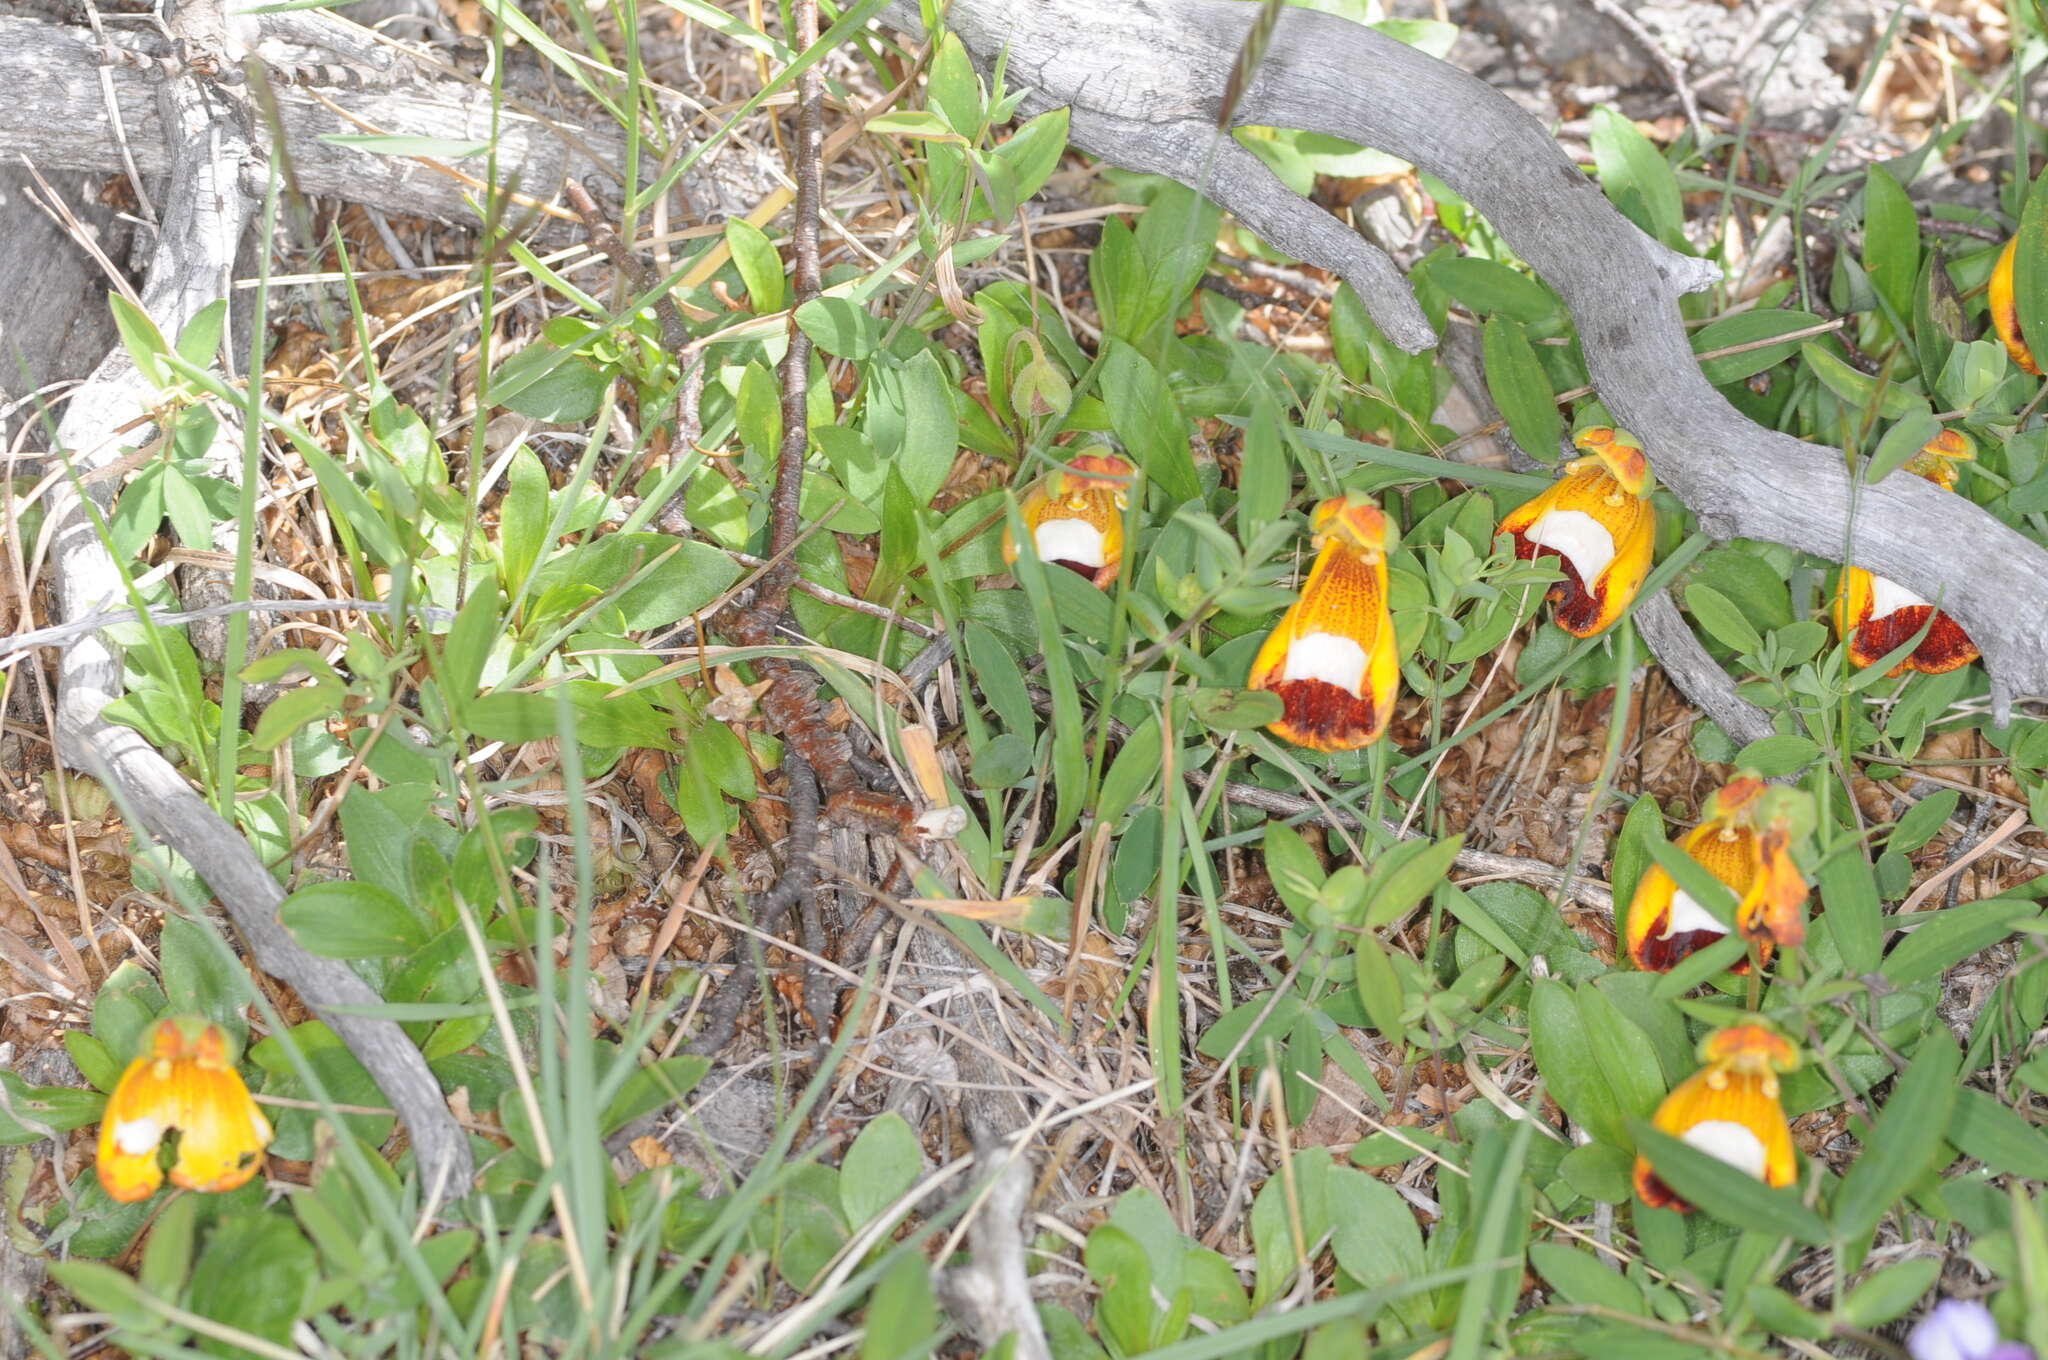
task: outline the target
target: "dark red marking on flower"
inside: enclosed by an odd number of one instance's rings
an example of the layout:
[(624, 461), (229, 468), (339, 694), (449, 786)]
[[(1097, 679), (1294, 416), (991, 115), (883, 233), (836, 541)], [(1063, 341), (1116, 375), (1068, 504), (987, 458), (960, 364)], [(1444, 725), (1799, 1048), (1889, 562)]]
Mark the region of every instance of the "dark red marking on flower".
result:
[(1652, 1170), (1644, 1166), (1639, 1166), (1634, 1177), (1636, 1191), (1646, 1205), (1653, 1208), (1667, 1208), (1682, 1213), (1690, 1212), (1693, 1206), (1676, 1192)]
[[(1651, 923), (1647, 936), (1631, 949), (1632, 959), (1645, 971), (1668, 972), (1689, 955), (1723, 938), (1728, 932), (1716, 929), (1696, 929), (1665, 936), (1670, 924), (1670, 914), (1668, 910), (1659, 914)], [(1730, 967), (1731, 972), (1744, 975), (1749, 969), (1749, 959), (1743, 958)]]
[(1283, 681), (1272, 688), (1284, 699), (1284, 718), (1274, 726), (1299, 744), (1325, 750), (1348, 749), (1376, 738), (1380, 727), (1373, 703), (1326, 681), (1314, 678)]
[(1092, 583), (1096, 582), (1099, 567), (1068, 559), (1054, 559), (1052, 564), (1069, 570), (1079, 575)]
[(1545, 597), (1555, 608), (1555, 619), (1561, 627), (1577, 636), (1589, 634), (1597, 627), (1604, 600), (1604, 586), (1590, 593), (1572, 561), (1554, 549), (1531, 542), (1522, 530), (1513, 534), (1516, 556), (1528, 562), (1546, 556), (1552, 558), (1556, 567), (1564, 573), (1566, 580), (1552, 584)]
[[(1895, 676), (1910, 668), (1932, 675), (1954, 670), (1977, 659), (1981, 653), (1959, 624), (1944, 611), (1934, 611), (1934, 620), (1926, 636), (1908, 657), (1888, 673)], [(1900, 608), (1881, 618), (1861, 620), (1856, 629), (1854, 651), (1859, 664), (1870, 665), (1911, 639), (1925, 624), (1932, 606), (1913, 605)]]

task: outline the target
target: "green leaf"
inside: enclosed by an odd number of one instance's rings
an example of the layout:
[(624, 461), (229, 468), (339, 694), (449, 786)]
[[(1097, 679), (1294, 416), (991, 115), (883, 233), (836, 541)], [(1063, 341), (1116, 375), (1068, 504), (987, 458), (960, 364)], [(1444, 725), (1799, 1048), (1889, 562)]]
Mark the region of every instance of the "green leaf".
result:
[(549, 423), (582, 424), (596, 415), (611, 381), (610, 375), (586, 358), (539, 340), (518, 351), (496, 368), (490, 387), (490, 400), (518, 413)]
[(1988, 1092), (1966, 1087), (1959, 1089), (1947, 1132), (1948, 1141), (1967, 1156), (1980, 1160), (1999, 1172), (2035, 1180), (2048, 1180), (2048, 1134)]
[(287, 690), (266, 706), (251, 735), (252, 743), (257, 750), (273, 751), (291, 740), (300, 731), (341, 710), (346, 698), (346, 687), (337, 680), (322, 679), (314, 684)]
[(1757, 348), (1743, 348), (1738, 352), (1700, 361), (1701, 372), (1710, 383), (1718, 386), (1742, 381), (1791, 357), (1799, 350), (1800, 340), (1785, 340), (1767, 344), (1760, 343), (1817, 326), (1824, 320), (1814, 313), (1792, 310), (1747, 311), (1714, 322), (1693, 333), (1691, 341), (1695, 353), (1704, 354), (1756, 344)]
[(1792, 774), (1806, 767), (1820, 754), (1820, 747), (1809, 738), (1794, 734), (1778, 734), (1752, 742), (1742, 748), (1733, 762), (1738, 767), (1752, 769), (1766, 778)]
[(1905, 190), (1885, 167), (1874, 164), (1867, 167), (1864, 200), (1864, 266), (1873, 284), (1902, 320), (1912, 314), (1912, 288), (1919, 272), (1920, 228), (1913, 205)]
[(1360, 1002), (1374, 1028), (1390, 1042), (1398, 1046), (1405, 1042), (1407, 1031), (1403, 1018), (1405, 1011), (1404, 987), (1388, 952), (1390, 947), (1377, 932), (1365, 932), (1358, 937), (1354, 945), (1354, 971)]
[[(1105, 775), (1097, 798), (1096, 815), (1101, 822), (1116, 826), (1127, 811), (1156, 784), (1161, 771), (1162, 745), (1161, 723), (1155, 715), (1138, 723), (1124, 743)], [(1023, 757), (1028, 762), (1035, 753), (1027, 744)]]
[(931, 62), (927, 83), (928, 102), (952, 130), (971, 141), (978, 137), (984, 125), (982, 86), (964, 46), (957, 35), (949, 31), (941, 36)]
[(848, 1224), (857, 1230), (875, 1220), (908, 1191), (923, 1173), (923, 1155), (916, 1136), (905, 1119), (892, 1111), (868, 1122), (845, 1153), (839, 1174), (839, 1199)]
[(1530, 1029), (1534, 1059), (1550, 1093), (1571, 1119), (1605, 1142), (1628, 1147), (1626, 1116), (1606, 1075), (1606, 1055), (1597, 1048), (1572, 989), (1552, 979), (1538, 979), (1531, 984)]
[(1611, 874), (1614, 902), (1620, 915), (1625, 914), (1644, 871), (1652, 861), (1650, 843), (1666, 841), (1667, 835), (1662, 815), (1654, 795), (1643, 793), (1630, 807), (1614, 845)]
[(483, 671), (497, 637), (499, 620), (499, 598), (496, 586), (487, 582), (479, 582), (458, 613), (445, 638), (440, 657), (440, 673), (444, 696), (458, 705), (477, 693)]
[(1485, 322), (1482, 333), (1483, 358), (1488, 391), (1505, 419), (1516, 443), (1532, 457), (1544, 462), (1555, 462), (1563, 426), (1550, 380), (1520, 325), (1498, 314)]
[[(193, 1274), (187, 1302), (192, 1312), (281, 1346), (289, 1345), (293, 1326), (304, 1316), (305, 1303), (320, 1274), (317, 1254), (290, 1218), (262, 1210), (245, 1210), (225, 1217), (213, 1225)], [(204, 1335), (197, 1341), (201, 1348), (217, 1355), (244, 1356), (249, 1352)]]
[(211, 302), (194, 314), (179, 335), (176, 346), (177, 353), (191, 365), (202, 368), (210, 366), (217, 355), (227, 311), (227, 301), (223, 298)]
[(898, 110), (864, 120), (864, 130), (875, 135), (895, 135), (916, 139), (962, 143), (965, 139), (954, 131), (939, 115), (925, 110)]
[(409, 560), (409, 555), (378, 509), (345, 469), (313, 440), (293, 439), (293, 447), (307, 462), (318, 484), (327, 514), (351, 540), (359, 540), (364, 551), (379, 564), (393, 567)]
[(711, 1066), (710, 1058), (693, 1055), (678, 1055), (639, 1067), (626, 1080), (606, 1108), (599, 1122), (600, 1134), (607, 1137), (633, 1120), (683, 1098), (700, 1082)]
[(137, 1282), (113, 1267), (89, 1261), (62, 1261), (49, 1264), (49, 1274), (67, 1291), (75, 1296), (91, 1310), (108, 1314), (119, 1327), (145, 1333), (161, 1324)]
[(1405, 1282), (1427, 1273), (1424, 1243), (1411, 1208), (1391, 1186), (1364, 1172), (1338, 1166), (1329, 1172), (1326, 1193), (1330, 1207), (1331, 1247), (1337, 1263), (1350, 1278), (1368, 1290)]
[(67, 1053), (90, 1085), (98, 1092), (109, 1093), (114, 1089), (125, 1066), (124, 1062), (117, 1060), (105, 1044), (88, 1032), (80, 1030), (65, 1030), (64, 1042)]
[(2015, 300), (2023, 336), (2038, 365), (2048, 363), (2048, 187), (2048, 171), (2034, 182), (2021, 214), (2016, 236), (2014, 276)]
[(30, 1087), (15, 1074), (0, 1068), (0, 1147), (21, 1145), (88, 1125), (101, 1117), (107, 1097), (98, 1091), (64, 1087)]
[(108, 295), (116, 326), (125, 350), (137, 369), (152, 386), (160, 389), (168, 384), (162, 356), (170, 348), (152, 318), (118, 290), (111, 290)]
[(1877, 415), (1888, 420), (1898, 420), (1914, 410), (1927, 410), (1925, 397), (1917, 395), (1895, 383), (1886, 384), (1881, 398), (1878, 393), (1877, 380), (1859, 371), (1814, 340), (1801, 344), (1800, 352), (1811, 372), (1832, 392), (1857, 412), (1866, 411), (1874, 400), (1877, 404)]
[(1930, 410), (1914, 409), (1900, 419), (1887, 431), (1871, 454), (1864, 470), (1865, 483), (1876, 483), (1906, 463), (1941, 432), (1942, 426)]
[(1577, 987), (1576, 999), (1584, 1030), (1594, 1053), (1602, 1056), (1601, 1074), (1613, 1095), (1614, 1103), (1624, 1120), (1652, 1113), (1667, 1090), (1657, 1049), (1641, 1025), (1627, 1015), (1609, 994), (1593, 984)]
[(496, 691), (464, 702), (460, 708), (460, 721), (471, 733), (488, 740), (518, 743), (547, 739), (558, 735), (557, 711), (553, 699), (547, 694), (521, 691)]
[(122, 1067), (141, 1054), (144, 1032), (167, 1008), (168, 1002), (159, 984), (132, 957), (122, 960), (101, 986), (92, 1002), (92, 1033)]
[(1893, 917), (1894, 926), (1917, 922), (1917, 928), (1887, 954), (1882, 971), (1894, 987), (1905, 987), (1939, 975), (1958, 962), (2002, 940), (2021, 924), (2038, 919), (2041, 909), (2023, 901), (1992, 899), (1926, 915), (1925, 919), (1913, 917)]
[(785, 277), (782, 260), (776, 248), (763, 231), (743, 218), (731, 216), (725, 223), (725, 240), (746, 291), (750, 309), (757, 314), (765, 315), (781, 311), (784, 305)]
[(150, 1229), (137, 1281), (147, 1293), (159, 1299), (174, 1300), (179, 1297), (188, 1278), (193, 1260), (196, 1212), (201, 1201), (196, 1195), (181, 1195), (171, 1198)]
[(1384, 926), (1407, 914), (1445, 879), (1463, 845), (1462, 833), (1439, 841), (1418, 840), (1405, 842), (1383, 853), (1374, 864), (1367, 890), (1364, 924), (1369, 930)]
[(1654, 1128), (1646, 1121), (1637, 1121), (1633, 1128), (1639, 1150), (1649, 1158), (1659, 1177), (1687, 1201), (1714, 1217), (1733, 1225), (1817, 1246), (1829, 1241), (1827, 1226), (1816, 1213), (1806, 1207), (1792, 1188), (1771, 1188), (1751, 1176)]
[(1482, 314), (1497, 313), (1513, 321), (1530, 324), (1542, 322), (1558, 309), (1558, 301), (1541, 283), (1516, 270), (1492, 260), (1467, 256), (1453, 256), (1431, 262), (1427, 277), (1473, 311)]
[(959, 452), (959, 425), (946, 378), (934, 352), (924, 349), (902, 369), (905, 430), (896, 466), (917, 505), (928, 505), (943, 486)]
[(864, 1322), (860, 1360), (919, 1360), (934, 1353), (931, 1346), (941, 1333), (940, 1318), (930, 1283), (930, 1267), (915, 1250), (904, 1251), (883, 1272), (870, 1296)]
[(1618, 1147), (1604, 1143), (1594, 1142), (1581, 1145), (1566, 1153), (1559, 1163), (1560, 1174), (1568, 1185), (1579, 1194), (1602, 1203), (1616, 1204), (1627, 1201), (1631, 1192), (1632, 1156)]
[(416, 953), (430, 938), (429, 931), (413, 910), (395, 894), (374, 885), (353, 879), (311, 884), (291, 894), (278, 908), (280, 921), (302, 947), (321, 957), (342, 959), (401, 957)]
[(1942, 1264), (1940, 1258), (1923, 1256), (1899, 1261), (1879, 1269), (1855, 1287), (1842, 1302), (1840, 1310), (1843, 1318), (1851, 1325), (1869, 1331), (1901, 1318), (1934, 1285), (1940, 1276)]
[(1617, 207), (1659, 242), (1674, 248), (1684, 248), (1683, 207), (1676, 176), (1660, 151), (1627, 117), (1609, 105), (1594, 109), (1589, 138), (1603, 191)]
[(1685, 590), (1685, 605), (1711, 637), (1739, 654), (1755, 655), (1762, 650), (1762, 638), (1750, 621), (1720, 591), (1703, 584), (1693, 584)]
[(1861, 847), (1854, 838), (1845, 838), (1835, 853), (1823, 861), (1818, 874), (1818, 885), (1831, 931), (1850, 975), (1859, 977), (1877, 970), (1882, 948), (1883, 915), (1875, 878)]
[(1247, 731), (1266, 726), (1280, 719), (1284, 713), (1284, 700), (1272, 691), (1241, 688), (1203, 687), (1194, 690), (1188, 697), (1195, 716), (1204, 726), (1214, 731)]
[(506, 473), (506, 490), (499, 506), (499, 548), (501, 564), (500, 584), (509, 596), (517, 594), (542, 554), (548, 519), (549, 483), (546, 470), (529, 445), (522, 444), (515, 452)]
[(1596, 1306), (1623, 1313), (1648, 1316), (1649, 1309), (1640, 1287), (1594, 1254), (1553, 1242), (1531, 1244), (1529, 1251), (1530, 1265), (1565, 1302), (1585, 1306)]
[(1895, 1084), (1857, 1158), (1843, 1178), (1831, 1205), (1837, 1242), (1844, 1243), (1850, 1259), (1843, 1268), (1854, 1269), (1880, 1219), (1898, 1203), (1908, 1190), (1935, 1166), (1956, 1098), (1960, 1052), (1945, 1026), (1934, 1026), (1924, 1038), (1910, 1066)]
[(1945, 371), (1948, 359), (1956, 343), (1962, 340), (1967, 332), (1962, 302), (1951, 275), (1941, 245), (1937, 242), (1923, 260), (1920, 277), (1915, 286), (1911, 319), (1912, 337), (1922, 375), (1940, 375)]
[(880, 322), (863, 306), (845, 297), (821, 296), (801, 304), (795, 311), (796, 324), (827, 355), (857, 361), (865, 360), (875, 352), (881, 337)]
[(740, 569), (727, 554), (707, 544), (654, 533), (615, 533), (599, 537), (552, 556), (536, 570), (529, 588), (529, 598), (539, 600), (557, 587), (584, 588), (593, 597), (616, 588), (638, 572), (642, 579), (614, 600), (629, 631), (663, 628), (703, 608), (738, 579)]
[(1267, 873), (1281, 902), (1299, 919), (1317, 900), (1326, 877), (1322, 865), (1299, 832), (1284, 822), (1269, 821), (1265, 828), (1263, 852)]
[(252, 998), (252, 987), (247, 970), (224, 945), (211, 926), (200, 924), (181, 915), (167, 915), (159, 938), (160, 966), (166, 997), (166, 1013), (199, 1015), (219, 1025), (238, 1042), (248, 1034), (244, 1010)]
[(1020, 202), (1039, 192), (1058, 165), (1066, 150), (1069, 132), (1070, 110), (1064, 105), (1030, 120), (994, 149), (994, 154), (1009, 165), (1015, 178), (1013, 191)]
[(1938, 789), (1919, 800), (1902, 815), (1886, 839), (1886, 849), (1910, 854), (1926, 845), (1954, 813), (1960, 799), (1960, 791), (1953, 789)]
[(1131, 344), (1109, 340), (1100, 374), (1101, 395), (1109, 410), (1112, 427), (1148, 480), (1161, 487), (1176, 504), (1198, 499), (1201, 489), (1189, 448), (1186, 419), (1153, 364)]

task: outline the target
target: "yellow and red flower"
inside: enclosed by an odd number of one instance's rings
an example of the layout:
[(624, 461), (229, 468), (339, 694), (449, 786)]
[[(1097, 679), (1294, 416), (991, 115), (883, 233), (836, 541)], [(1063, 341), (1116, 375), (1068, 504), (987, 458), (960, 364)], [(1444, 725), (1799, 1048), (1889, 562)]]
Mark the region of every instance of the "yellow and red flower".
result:
[(181, 1136), (169, 1178), (175, 1186), (202, 1192), (231, 1191), (257, 1174), (273, 1132), (233, 1064), (227, 1036), (215, 1025), (183, 1017), (160, 1020), (150, 1031), (144, 1052), (126, 1068), (106, 1106), (99, 1140), (97, 1161), (99, 1181), (113, 1199), (127, 1203), (147, 1199), (165, 1179), (158, 1155), (163, 1139), (174, 1130)]
[(2022, 333), (2016, 296), (2015, 271), (2019, 238), (2016, 234), (2006, 245), (1998, 258), (1989, 284), (1988, 299), (1991, 319), (1998, 335), (2016, 364), (2027, 373), (2038, 376), (2043, 372)]
[[(1715, 1031), (1701, 1044), (1702, 1069), (1676, 1087), (1662, 1101), (1651, 1122), (1655, 1128), (1773, 1187), (1787, 1186), (1795, 1180), (1797, 1155), (1780, 1099), (1779, 1075), (1797, 1069), (1799, 1053), (1785, 1038), (1759, 1024), (1744, 1024)], [(1693, 1207), (1657, 1176), (1648, 1159), (1639, 1154), (1634, 1165), (1634, 1185), (1646, 1205), (1686, 1212)]]
[(1369, 496), (1356, 492), (1322, 501), (1310, 516), (1318, 552), (1299, 599), (1287, 610), (1256, 656), (1248, 682), (1252, 688), (1271, 690), (1282, 697), (1286, 711), (1269, 729), (1290, 742), (1321, 751), (1357, 750), (1381, 737), (1391, 716), (1399, 684), (1399, 663), (1389, 609), (1387, 557), (1397, 540), (1396, 529)]
[[(1120, 570), (1124, 544), (1123, 516), (1136, 470), (1130, 462), (1098, 446), (1075, 457), (1070, 463), (1047, 473), (1020, 501), (1019, 510), (1041, 561), (1071, 569), (1102, 589), (1113, 583)], [(1019, 547), (1007, 526), (1003, 538), (1004, 562), (1015, 563)]]
[(1653, 484), (1645, 452), (1632, 436), (1609, 426), (1582, 429), (1573, 442), (1591, 454), (1567, 464), (1566, 475), (1503, 519), (1498, 532), (1512, 534), (1516, 556), (1527, 561), (1552, 556), (1566, 577), (1547, 591), (1559, 626), (1578, 637), (1589, 637), (1612, 625), (1637, 594), (1651, 567), (1655, 541), (1655, 511), (1650, 496)]
[[(1738, 898), (1734, 921), (1739, 934), (1755, 946), (1759, 959), (1767, 962), (1775, 948), (1803, 945), (1805, 933), (1801, 910), (1810, 890), (1793, 857), (1793, 845), (1812, 830), (1811, 796), (1795, 790), (1770, 788), (1752, 773), (1741, 772), (1709, 800), (1702, 822), (1676, 842), (1680, 849), (1730, 889)], [(1631, 959), (1643, 970), (1665, 972), (1692, 953), (1727, 935), (1729, 928), (1681, 888), (1663, 866), (1652, 863), (1636, 885), (1627, 913), (1625, 935)], [(1748, 959), (1736, 962), (1732, 971), (1747, 972)]]
[[(1842, 569), (1835, 605), (1836, 629), (1847, 643), (1850, 659), (1857, 668), (1868, 667), (1927, 628), (1927, 632), (1912, 652), (1888, 672), (1895, 676), (1909, 669), (1937, 675), (1971, 663), (1981, 653), (1956, 620), (1907, 588), (1852, 564)], [(1955, 463), (1975, 458), (1974, 443), (1962, 431), (1943, 430), (1906, 464), (1906, 470), (1952, 491), (1959, 475)]]

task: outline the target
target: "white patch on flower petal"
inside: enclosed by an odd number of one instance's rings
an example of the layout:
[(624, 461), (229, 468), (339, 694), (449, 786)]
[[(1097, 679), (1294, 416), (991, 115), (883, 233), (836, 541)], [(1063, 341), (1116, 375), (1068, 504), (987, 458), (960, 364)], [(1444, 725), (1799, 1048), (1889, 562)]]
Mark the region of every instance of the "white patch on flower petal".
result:
[(1905, 587), (1883, 577), (1872, 575), (1872, 603), (1869, 617), (1873, 621), (1884, 618), (1904, 608), (1918, 606), (1930, 606), (1932, 602), (1918, 595)]
[(122, 1153), (132, 1156), (144, 1155), (156, 1148), (161, 1142), (165, 1132), (164, 1126), (154, 1118), (144, 1117), (119, 1123), (114, 1131), (114, 1142)]
[(1719, 934), (1727, 934), (1727, 926), (1714, 916), (1682, 889), (1676, 889), (1670, 906), (1669, 923), (1662, 937), (1668, 938), (1692, 931), (1709, 931)]
[(1367, 658), (1363, 646), (1349, 637), (1317, 631), (1294, 640), (1287, 653), (1281, 681), (1321, 680), (1344, 690), (1355, 697), (1362, 697)]
[(1097, 569), (1105, 564), (1104, 533), (1083, 519), (1061, 518), (1041, 522), (1036, 529), (1034, 540), (1040, 559), (1046, 562), (1069, 562)]
[(1539, 516), (1523, 533), (1527, 541), (1560, 554), (1571, 562), (1581, 581), (1590, 591), (1599, 576), (1615, 558), (1615, 545), (1611, 532), (1597, 519), (1583, 510), (1553, 509)]
[(1683, 1142), (1759, 1180), (1764, 1178), (1767, 1160), (1766, 1148), (1756, 1134), (1742, 1124), (1724, 1120), (1707, 1120), (1694, 1125), (1682, 1135)]

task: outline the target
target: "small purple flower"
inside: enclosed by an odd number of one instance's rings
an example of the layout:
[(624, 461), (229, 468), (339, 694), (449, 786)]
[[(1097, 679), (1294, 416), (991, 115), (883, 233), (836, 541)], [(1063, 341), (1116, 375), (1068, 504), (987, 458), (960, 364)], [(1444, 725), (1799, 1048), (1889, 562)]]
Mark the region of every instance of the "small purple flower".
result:
[(2036, 1360), (2034, 1350), (2023, 1343), (2004, 1341), (1988, 1308), (1980, 1302), (1950, 1299), (1939, 1302), (1911, 1331), (1906, 1342), (1913, 1360)]

